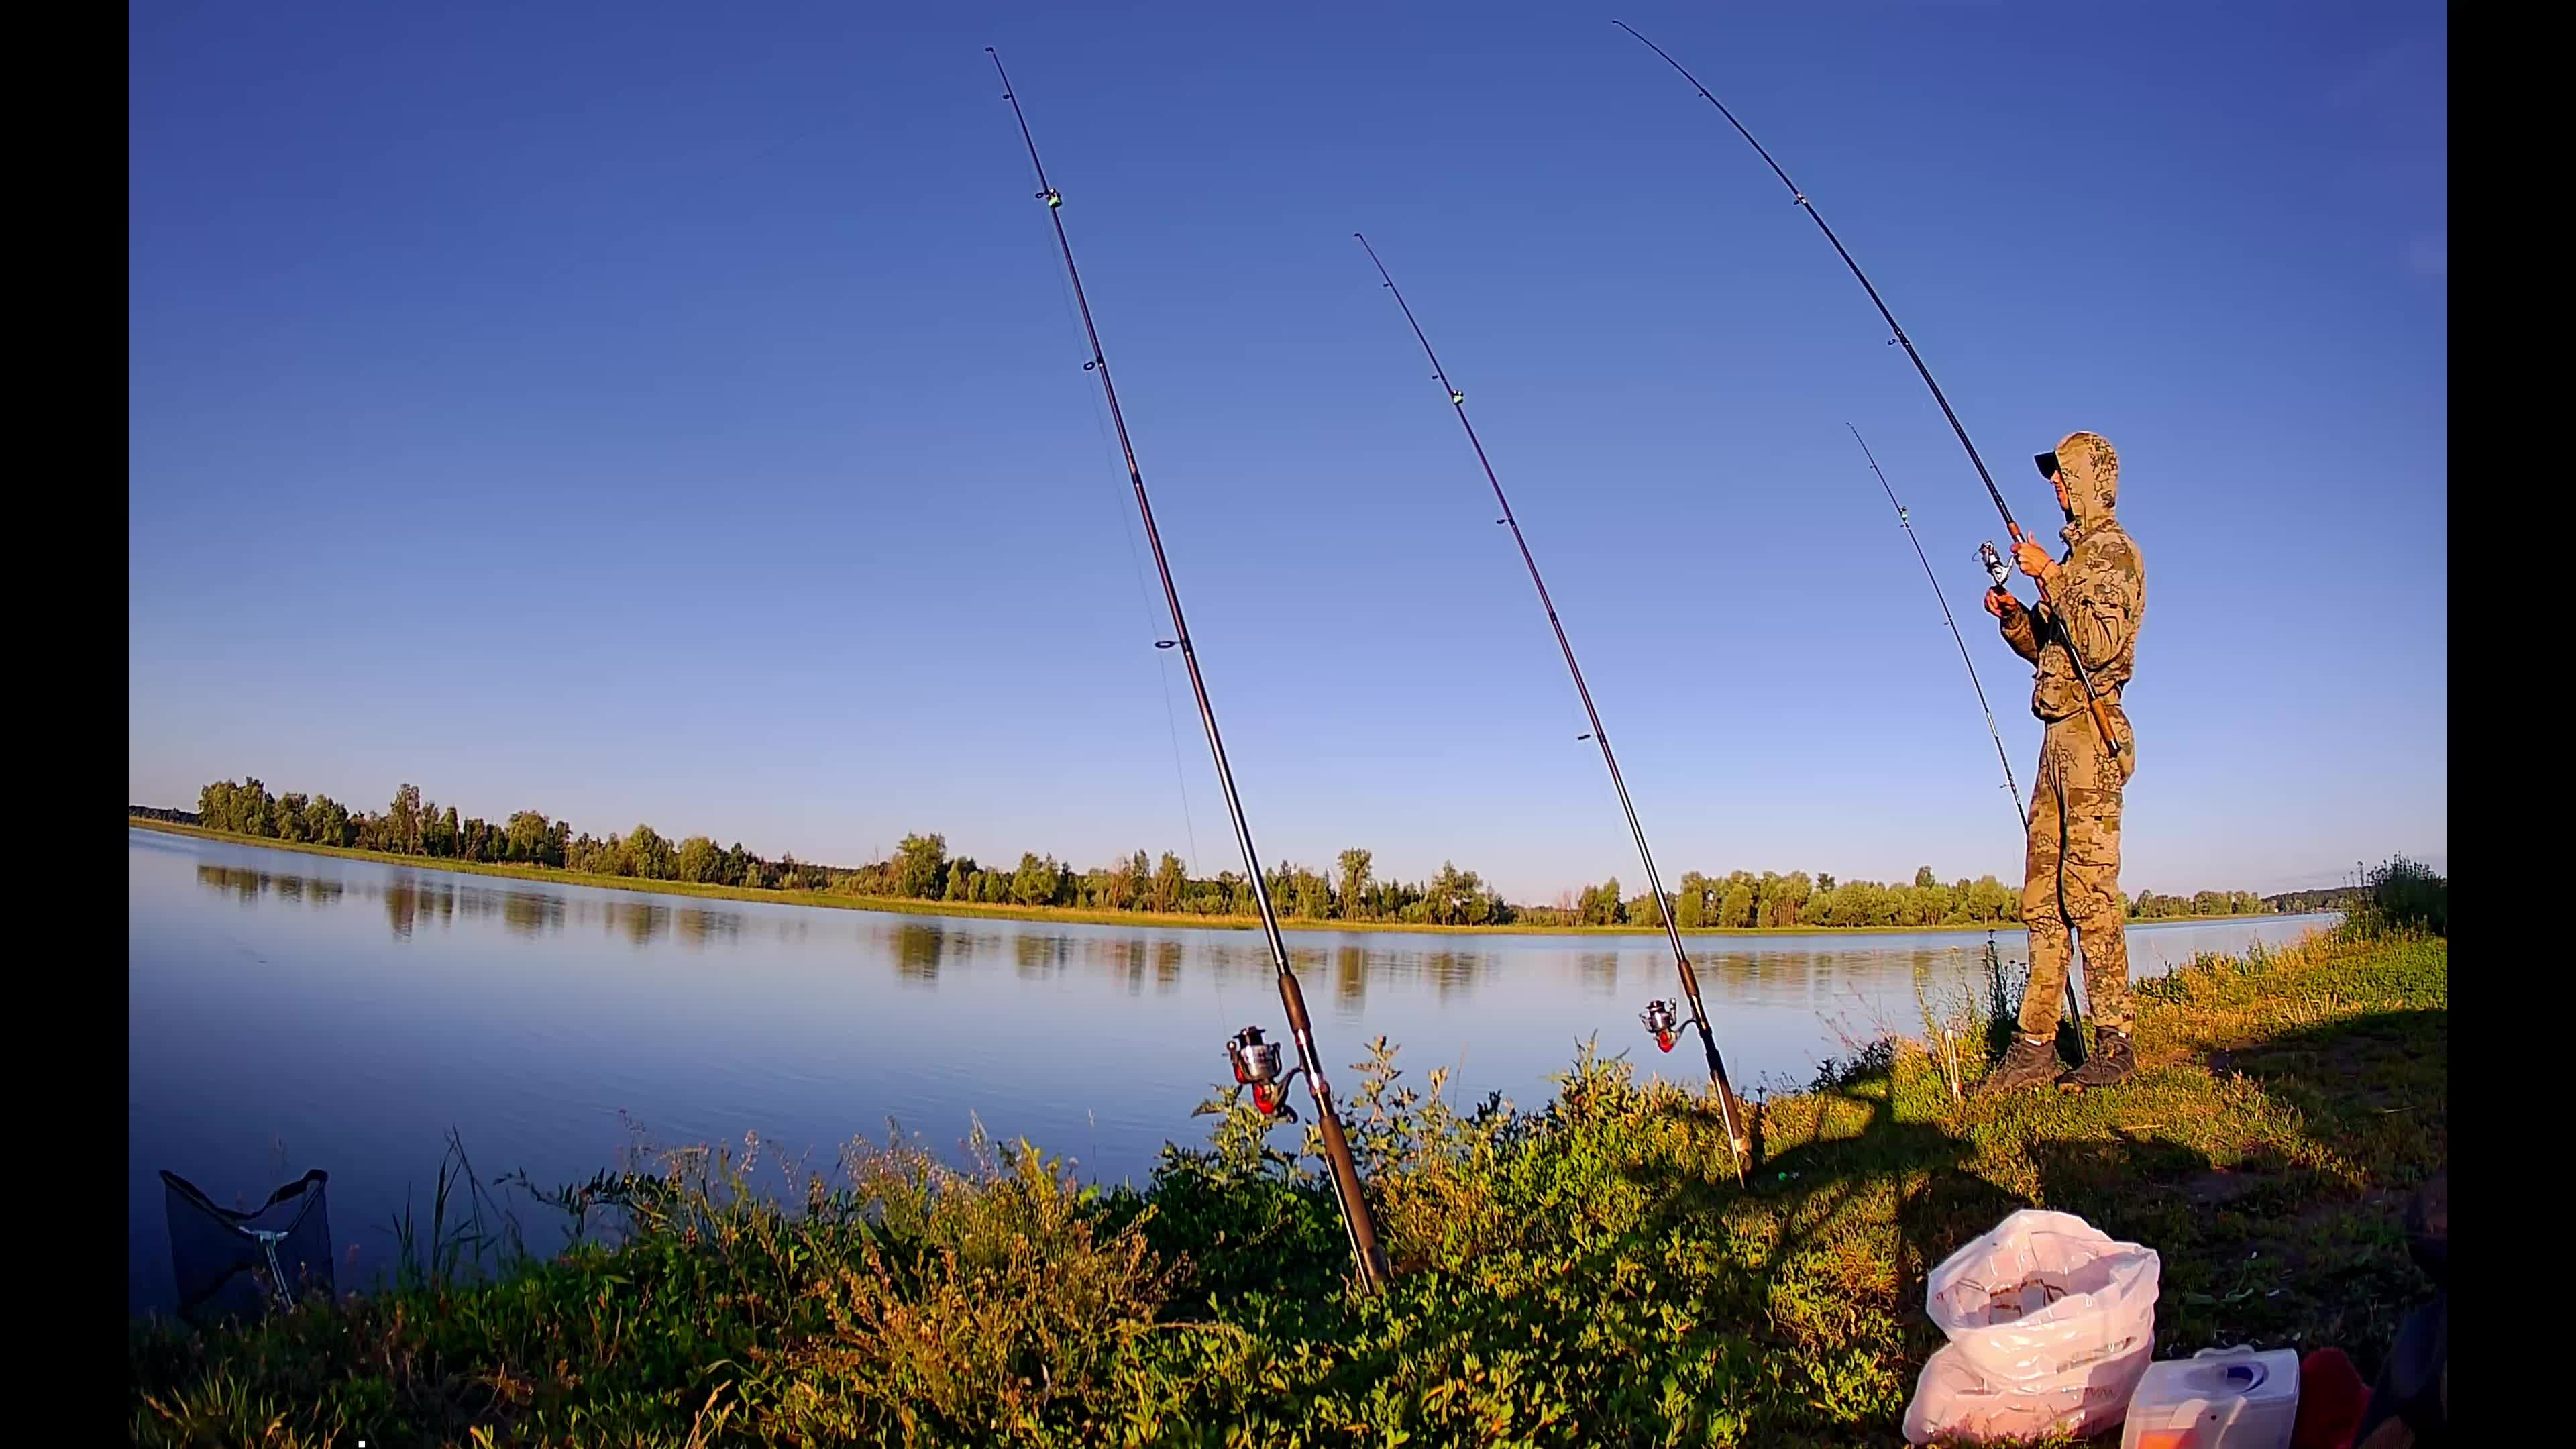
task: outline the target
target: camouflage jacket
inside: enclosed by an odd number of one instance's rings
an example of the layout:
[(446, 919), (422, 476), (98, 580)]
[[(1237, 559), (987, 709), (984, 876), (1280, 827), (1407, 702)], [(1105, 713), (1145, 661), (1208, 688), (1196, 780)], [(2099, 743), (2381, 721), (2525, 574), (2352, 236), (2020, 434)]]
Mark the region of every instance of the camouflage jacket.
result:
[[(2069, 546), (2052, 597), (2099, 694), (2112, 706), (2134, 671), (2135, 645), (2146, 605), (2143, 566), (2139, 551), (2115, 518), (2119, 463), (2111, 445), (2097, 434), (2077, 431), (2059, 443), (2055, 452), (2073, 516), (2060, 535)], [(2068, 659), (2057, 629), (2037, 630), (2031, 610), (2008, 608), (2001, 619), (2002, 635), (2017, 653), (2037, 667), (2031, 709), (2040, 720), (2052, 723), (2083, 711), (2086, 694)]]

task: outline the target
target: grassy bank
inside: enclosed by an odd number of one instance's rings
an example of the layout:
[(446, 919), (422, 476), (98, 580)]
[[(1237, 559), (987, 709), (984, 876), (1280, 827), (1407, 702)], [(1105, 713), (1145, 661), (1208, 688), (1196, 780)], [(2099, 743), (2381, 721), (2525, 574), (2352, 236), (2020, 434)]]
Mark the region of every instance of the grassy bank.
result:
[[(740, 1153), (685, 1151), (566, 1196), (617, 1240), (481, 1278), (416, 1271), (397, 1289), (196, 1338), (139, 1326), (131, 1339), (127, 1412), (135, 1443), (187, 1444), (900, 1445), (1890, 1445), (1916, 1373), (1940, 1338), (1921, 1312), (1925, 1270), (2018, 1205), (2058, 1207), (2163, 1254), (2159, 1356), (2225, 1343), (2340, 1345), (2370, 1374), (2402, 1311), (2427, 1290), (2402, 1250), (2402, 1195), (2447, 1159), (2447, 942), (2427, 937), (2317, 938), (2285, 952), (2204, 961), (2141, 991), (2137, 1079), (2119, 1090), (1978, 1104), (1953, 1099), (1948, 1051), (1881, 1042), (1761, 1111), (1764, 1160), (1747, 1191), (1701, 1098), (1630, 1082), (1623, 1062), (1578, 1061), (1543, 1114), (1464, 1109), (1387, 1054), (1341, 1082), (1382, 1233), (1402, 1276), (1380, 1300), (1345, 1293), (1342, 1232), (1306, 1161), (1264, 1155), (1259, 1127), (1220, 1101), (1209, 1147), (1170, 1151), (1144, 1191), (1077, 1188), (1030, 1148), (997, 1151), (960, 1173), (906, 1144), (858, 1144), (819, 1175)], [(1966, 1002), (1933, 1017), (1975, 1079), (1994, 1025)]]
[[(588, 874), (541, 866), (458, 861), (256, 837), (130, 816), (129, 827), (277, 850), (372, 861), (413, 869), (587, 886), (633, 892), (899, 914), (1101, 925), (1170, 930), (1256, 930), (1258, 917), (1106, 911), (1047, 906), (1029, 907), (891, 897), (868, 897), (825, 891), (768, 889)], [(1509, 935), (1621, 936), (1656, 934), (1655, 928), (1628, 926), (1452, 926), (1389, 921), (1281, 920), (1285, 931)], [(1684, 933), (1693, 937), (1916, 934), (1931, 932), (1978, 932), (1995, 928), (1984, 922), (1928, 926), (1866, 927), (1695, 928)], [(2171, 918), (2192, 923), (2264, 918), (2255, 915)], [(2018, 930), (2018, 923), (2006, 922), (1999, 929)]]

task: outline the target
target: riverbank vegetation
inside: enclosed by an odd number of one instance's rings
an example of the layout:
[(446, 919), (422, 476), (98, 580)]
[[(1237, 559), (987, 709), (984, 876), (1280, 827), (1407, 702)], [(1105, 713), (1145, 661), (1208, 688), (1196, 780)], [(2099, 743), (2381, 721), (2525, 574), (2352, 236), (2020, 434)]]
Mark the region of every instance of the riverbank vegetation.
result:
[[(2009, 1023), (2013, 984), (1998, 976), (1976, 1001), (1925, 1002), (1922, 1044), (1885, 1035), (1759, 1108), (1763, 1161), (1744, 1189), (1708, 1102), (1583, 1051), (1542, 1110), (1448, 1100), (1444, 1072), (1415, 1076), (1385, 1042), (1344, 1082), (1351, 1133), (1398, 1280), (1376, 1300), (1347, 1291), (1344, 1238), (1314, 1161), (1220, 1090), (1204, 1147), (1171, 1147), (1141, 1188), (1083, 1186), (1033, 1146), (978, 1142), (962, 1168), (903, 1138), (855, 1143), (833, 1164), (780, 1163), (758, 1142), (664, 1153), (560, 1190), (469, 1181), (382, 1291), (198, 1333), (140, 1322), (129, 1338), (128, 1430), (136, 1444), (788, 1445), (1891, 1445), (1916, 1372), (1940, 1339), (1921, 1311), (1926, 1270), (2019, 1205), (2062, 1208), (2163, 1255), (2157, 1355), (2231, 1343), (2342, 1348), (2372, 1374), (2401, 1314), (2427, 1290), (2402, 1247), (2404, 1194), (2447, 1161), (2447, 946), (2425, 906), (2439, 878), (2395, 871), (2376, 908), (2287, 950), (2204, 960), (2140, 989), (2136, 1079), (2108, 1092), (1960, 1101)], [(541, 1260), (507, 1253), (506, 1213), (563, 1211), (577, 1246)]]
[[(1082, 871), (1053, 856), (1025, 851), (1015, 865), (986, 867), (971, 856), (952, 855), (942, 834), (907, 834), (888, 858), (852, 869), (767, 857), (701, 834), (673, 840), (648, 825), (600, 837), (534, 810), (517, 811), (498, 824), (439, 805), (406, 782), (382, 812), (353, 811), (327, 796), (292, 792), (274, 796), (256, 777), (206, 785), (194, 813), (136, 808), (129, 815), (288, 845), (311, 844), (422, 861), (511, 866), (578, 876), (736, 890), (999, 908), (1013, 915), (1073, 912), (1112, 920), (1146, 916), (1251, 920), (1258, 914), (1251, 881), (1232, 869), (1197, 878), (1172, 851), (1151, 859), (1146, 850)], [(1474, 871), (1447, 862), (1429, 879), (1410, 882), (1379, 878), (1369, 849), (1342, 850), (1329, 871), (1282, 861), (1264, 880), (1277, 912), (1290, 921), (1409, 926), (1661, 929), (1662, 917), (1650, 893), (1624, 896), (1617, 878), (1570, 893), (1554, 905), (1512, 904)], [(1921, 928), (2018, 923), (2020, 891), (1991, 875), (1943, 883), (1927, 865), (1909, 883), (1885, 884), (1794, 872), (1685, 873), (1668, 900), (1682, 929)], [(2270, 908), (2250, 892), (2205, 890), (2188, 897), (2141, 892), (2128, 901), (2132, 919), (2260, 915)]]

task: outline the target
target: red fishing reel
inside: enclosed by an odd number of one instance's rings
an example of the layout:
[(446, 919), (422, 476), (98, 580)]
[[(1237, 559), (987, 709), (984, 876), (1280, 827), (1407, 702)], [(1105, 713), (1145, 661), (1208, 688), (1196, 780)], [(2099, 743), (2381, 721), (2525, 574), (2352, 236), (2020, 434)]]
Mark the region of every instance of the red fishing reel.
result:
[(1661, 1051), (1670, 1052), (1677, 1043), (1682, 1026), (1695, 1023), (1696, 1017), (1686, 1024), (1679, 1018), (1676, 1004), (1669, 1000), (1651, 1000), (1639, 1018)]
[(1281, 1075), (1281, 1050), (1279, 1044), (1265, 1041), (1262, 1029), (1249, 1025), (1227, 1041), (1224, 1048), (1237, 1085), (1248, 1088), (1255, 1108), (1273, 1122), (1293, 1122), (1299, 1119), (1287, 1099), (1288, 1084), (1304, 1069), (1300, 1067)]

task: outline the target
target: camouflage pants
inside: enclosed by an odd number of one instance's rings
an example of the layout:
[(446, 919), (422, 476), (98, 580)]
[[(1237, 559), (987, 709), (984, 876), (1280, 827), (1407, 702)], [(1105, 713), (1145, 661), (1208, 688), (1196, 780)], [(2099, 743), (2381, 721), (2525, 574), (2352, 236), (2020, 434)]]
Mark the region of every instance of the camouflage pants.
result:
[(2087, 711), (2047, 725), (2031, 811), (2022, 916), (2028, 931), (2031, 972), (2019, 1016), (2021, 1032), (2032, 1037), (2053, 1036), (2073, 952), (2069, 929), (2083, 948), (2086, 997), (2096, 1026), (2128, 1031), (2131, 1021), (2123, 897), (2118, 884), (2122, 791), (2135, 766), (2134, 737), (2115, 704), (2110, 710), (2123, 750), (2114, 759)]

